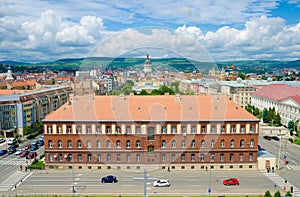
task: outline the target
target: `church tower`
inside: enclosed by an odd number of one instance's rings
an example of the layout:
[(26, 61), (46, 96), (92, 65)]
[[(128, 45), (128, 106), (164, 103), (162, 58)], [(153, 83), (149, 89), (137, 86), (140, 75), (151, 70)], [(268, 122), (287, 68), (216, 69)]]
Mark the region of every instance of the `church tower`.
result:
[(147, 74), (148, 72), (148, 74), (152, 73), (152, 66), (151, 62), (149, 58), (149, 54), (147, 52), (147, 57), (144, 63), (144, 73)]
[(13, 78), (11, 68), (10, 66), (8, 67), (7, 76), (5, 80), (10, 80), (10, 81), (15, 79)]

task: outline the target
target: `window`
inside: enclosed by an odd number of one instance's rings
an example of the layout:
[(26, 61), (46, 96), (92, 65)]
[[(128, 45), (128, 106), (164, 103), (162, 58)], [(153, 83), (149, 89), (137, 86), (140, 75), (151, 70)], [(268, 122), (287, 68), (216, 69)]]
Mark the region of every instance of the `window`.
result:
[(58, 126), (58, 133), (61, 134), (62, 132), (62, 127), (60, 126)]
[(171, 160), (173, 163), (176, 159), (175, 154), (172, 154), (171, 156)]
[(185, 140), (182, 140), (181, 145), (182, 148), (185, 148), (186, 147), (186, 143)]
[(166, 148), (166, 140), (162, 140), (162, 148)]
[(118, 125), (116, 128), (116, 134), (121, 134), (121, 129)]
[(62, 154), (58, 154), (58, 161), (62, 162), (63, 161), (63, 157)]
[(191, 162), (194, 162), (195, 160), (195, 154), (191, 154)]
[(201, 126), (201, 133), (204, 134), (206, 133), (206, 126)]
[(177, 129), (176, 126), (172, 126), (171, 128), (171, 132), (172, 134), (176, 134), (177, 133)]
[(230, 142), (230, 147), (233, 148), (234, 148), (234, 142), (233, 138)]
[(166, 161), (166, 155), (164, 154), (162, 154), (162, 158), (161, 161), (164, 162)]
[(221, 134), (225, 134), (225, 126), (222, 126), (221, 130)]
[(87, 161), (90, 162), (92, 161), (92, 154), (88, 154), (87, 157)]
[(240, 147), (243, 148), (244, 146), (244, 140), (240, 140)]
[(107, 154), (107, 162), (111, 162), (111, 155), (109, 154)]
[(52, 162), (53, 160), (53, 156), (50, 152), (49, 154), (49, 161)]
[(51, 148), (53, 147), (53, 144), (51, 140), (49, 140), (48, 143), (48, 147)]
[(201, 154), (200, 157), (200, 161), (202, 162), (206, 161), (205, 160), (204, 154)]
[(81, 140), (78, 140), (77, 143), (77, 148), (82, 148), (82, 145)]
[(235, 126), (234, 124), (231, 128), (231, 133), (235, 133)]
[(241, 134), (245, 133), (245, 126), (241, 126), (240, 133), (243, 133)]
[(147, 148), (148, 152), (148, 155), (153, 156), (154, 154), (154, 147), (155, 146), (152, 145), (148, 146), (148, 150)]
[(126, 134), (130, 134), (131, 133), (131, 129), (130, 126), (126, 126)]
[(96, 134), (100, 134), (101, 132), (101, 127), (99, 126), (97, 126), (96, 130)]
[(121, 155), (119, 154), (117, 154), (116, 159), (117, 162), (120, 162), (121, 160)]
[(117, 148), (121, 148), (121, 144), (120, 140), (117, 140), (116, 142), (116, 146)]
[(215, 140), (211, 140), (211, 148), (214, 148), (215, 146)]
[(252, 124), (250, 128), (250, 133), (254, 133), (254, 130), (255, 128)]
[(171, 147), (174, 148), (176, 147), (176, 141), (174, 140), (172, 140)]
[(140, 140), (137, 140), (136, 143), (136, 148), (141, 148)]
[(110, 134), (111, 133), (111, 129), (110, 126), (106, 126), (106, 134)]
[(195, 134), (196, 132), (196, 126), (192, 126), (191, 131), (192, 134)]
[(111, 144), (110, 140), (107, 140), (106, 143), (106, 147), (109, 148), (111, 147)]
[(191, 143), (191, 147), (194, 148), (195, 148), (195, 140), (193, 139)]
[(141, 162), (140, 155), (141, 154), (137, 154), (136, 157), (136, 162)]
[(68, 148), (72, 148), (72, 141), (70, 140), (68, 140), (67, 143)]
[(240, 154), (239, 156), (239, 160), (242, 161), (243, 161), (243, 154)]
[(97, 154), (97, 161), (100, 162), (101, 162), (101, 154)]
[(148, 127), (148, 139), (149, 141), (153, 141), (154, 139), (154, 127)]
[(220, 161), (223, 162), (224, 160), (224, 154), (220, 154)]
[(210, 156), (210, 162), (214, 162), (215, 158), (215, 156), (216, 155), (212, 154)]
[(92, 144), (91, 140), (88, 140), (87, 142), (87, 146), (88, 148), (92, 148)]
[(130, 162), (130, 154), (127, 154), (126, 157), (126, 161), (129, 162)]
[(51, 134), (52, 132), (52, 127), (50, 126), (48, 126), (47, 131), (48, 129), (48, 134)]
[(182, 126), (181, 131), (182, 134), (185, 135), (186, 135), (187, 131), (186, 133), (186, 127), (184, 126)]
[(140, 128), (140, 126), (136, 126), (136, 134), (140, 134), (141, 133)]
[(58, 148), (62, 148), (62, 140), (58, 140)]
[(182, 154), (181, 157), (181, 161), (184, 162), (185, 160), (185, 154)]
[(162, 126), (161, 131), (162, 134), (166, 134), (167, 132), (166, 126)]
[(252, 138), (250, 141), (250, 147), (254, 147), (254, 140)]
[(205, 148), (205, 140), (202, 140), (201, 143), (201, 148)]
[(130, 148), (131, 146), (130, 140), (127, 140), (126, 143), (126, 148)]
[(221, 140), (221, 148), (224, 148), (225, 146), (225, 140)]
[(87, 128), (87, 134), (91, 134), (91, 127), (89, 125)]
[(101, 148), (101, 141), (99, 140), (97, 140), (97, 148)]
[(67, 129), (67, 133), (70, 134), (72, 133), (71, 126), (68, 126)]
[(234, 160), (234, 154), (230, 154), (230, 161), (233, 162)]
[(214, 134), (216, 133), (216, 128), (217, 127), (213, 126), (211, 128), (211, 133)]
[(76, 127), (76, 132), (77, 134), (81, 134), (81, 127), (79, 126)]
[(78, 154), (78, 159), (77, 157), (78, 161), (78, 162), (82, 162), (82, 154)]
[(249, 156), (249, 161), (253, 161), (253, 153), (250, 153)]

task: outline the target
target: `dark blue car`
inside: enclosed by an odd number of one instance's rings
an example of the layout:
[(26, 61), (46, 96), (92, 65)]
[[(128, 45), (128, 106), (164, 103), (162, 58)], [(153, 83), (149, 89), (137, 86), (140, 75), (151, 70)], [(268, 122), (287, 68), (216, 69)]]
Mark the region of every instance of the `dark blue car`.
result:
[(117, 177), (116, 177), (112, 175), (108, 175), (108, 176), (102, 178), (101, 181), (103, 183), (114, 183), (118, 182)]
[(1, 150), (0, 151), (0, 156), (5, 155), (8, 151), (5, 149)]

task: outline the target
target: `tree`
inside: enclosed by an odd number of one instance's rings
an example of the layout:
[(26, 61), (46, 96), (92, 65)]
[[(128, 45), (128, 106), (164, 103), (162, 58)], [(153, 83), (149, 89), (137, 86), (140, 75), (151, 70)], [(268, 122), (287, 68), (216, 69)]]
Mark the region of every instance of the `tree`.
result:
[(23, 134), (26, 135), (30, 133), (31, 131), (31, 127), (27, 126), (26, 125), (23, 129)]
[(295, 130), (294, 129), (295, 124), (293, 120), (292, 120), (288, 122), (288, 128), (291, 132)]
[(140, 93), (140, 95), (149, 95), (147, 91), (143, 89), (142, 90)]
[(258, 117), (260, 115), (260, 111), (259, 108), (255, 108), (254, 106), (255, 110), (254, 108), (254, 113), (253, 114)]
[(268, 110), (265, 108), (264, 107), (262, 114), (263, 122), (266, 123), (267, 123)]
[(287, 191), (285, 195), (286, 196), (292, 197), (292, 195), (290, 191)]
[(281, 194), (279, 190), (277, 190), (274, 195), (274, 197), (281, 197)]
[(269, 190), (267, 190), (264, 195), (264, 197), (272, 197), (272, 196)]
[(246, 78), (246, 75), (242, 73), (239, 73), (238, 76), (239, 77), (243, 80)]

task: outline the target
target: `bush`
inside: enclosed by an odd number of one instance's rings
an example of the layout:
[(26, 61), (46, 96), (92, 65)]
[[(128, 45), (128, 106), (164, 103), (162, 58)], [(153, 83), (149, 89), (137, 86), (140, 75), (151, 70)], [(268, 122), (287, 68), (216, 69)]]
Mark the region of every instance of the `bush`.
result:
[(264, 197), (272, 197), (272, 196), (269, 190), (265, 192)]
[(39, 157), (39, 159), (43, 159), (45, 155), (45, 153), (42, 153)]
[(274, 197), (281, 197), (281, 194), (279, 190), (277, 190), (274, 195)]
[(289, 140), (292, 144), (294, 140), (292, 139), (294, 138), (288, 138), (288, 142)]
[(35, 132), (31, 134), (26, 138), (28, 139), (32, 139), (39, 135), (39, 132)]
[(33, 169), (37, 169), (41, 170), (44, 169), (44, 162), (39, 160), (39, 162), (38, 160), (36, 164), (33, 164), (29, 165), (29, 168)]

